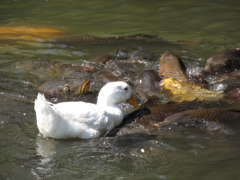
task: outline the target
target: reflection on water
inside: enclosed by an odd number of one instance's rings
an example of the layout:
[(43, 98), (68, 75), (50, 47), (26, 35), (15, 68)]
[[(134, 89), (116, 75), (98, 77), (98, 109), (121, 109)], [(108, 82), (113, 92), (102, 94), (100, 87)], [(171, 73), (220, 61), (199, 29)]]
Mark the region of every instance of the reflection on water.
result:
[[(210, 178), (215, 177), (218, 172), (217, 177), (221, 178), (221, 174), (225, 177), (237, 177), (238, 168), (234, 165), (237, 161), (235, 159), (237, 149), (230, 147), (235, 146), (230, 139), (221, 138), (210, 136), (202, 132), (185, 131), (166, 134), (160, 137), (149, 135), (134, 134), (116, 138), (101, 138), (97, 140), (83, 141), (74, 140), (72, 141), (56, 141), (48, 140), (38, 137), (36, 143), (37, 145), (36, 150), (39, 157), (36, 168), (32, 168), (31, 172), (35, 177), (40, 178), (46, 177), (65, 178), (70, 177), (74, 178), (93, 179), (113, 179), (117, 177), (123, 179), (131, 177), (139, 178), (173, 179), (177, 177), (182, 177), (188, 179), (199, 179), (195, 175), (201, 175), (202, 172), (208, 171), (208, 168), (213, 168), (209, 174), (205, 174), (206, 178)], [(228, 163), (228, 172), (224, 171), (219, 173), (219, 169), (225, 168), (224, 162)], [(231, 153), (227, 158), (225, 155)], [(217, 150), (218, 156), (215, 155)]]
[(2, 33), (0, 39), (0, 179), (212, 179), (239, 179), (240, 154), (239, 127), (223, 128), (231, 134), (221, 133), (215, 133), (211, 130), (192, 128), (184, 128), (159, 134), (133, 134), (116, 137), (104, 137), (92, 140), (51, 140), (42, 138), (38, 133), (33, 103), (37, 93), (37, 89), (42, 83), (40, 70), (39, 77), (30, 73), (25, 69), (16, 68), (21, 62), (39, 60), (59, 61), (63, 63), (78, 65), (85, 63), (91, 58), (105, 54), (115, 54), (117, 48), (131, 50), (139, 49), (151, 53), (156, 57), (153, 68), (158, 68), (158, 58), (165, 50), (170, 50), (182, 57), (185, 64), (189, 67), (202, 67), (206, 58), (214, 53), (224, 50), (239, 47), (240, 32), (239, 27), (239, 1), (235, 0), (229, 1), (204, 1), (196, 2), (187, 0), (181, 1), (152, 1), (142, 2), (133, 0), (109, 1), (78, 1), (74, 0), (64, 1), (15, 1), (3, 0), (0, 5), (0, 26), (14, 27), (19, 26), (34, 28), (51, 28), (65, 31), (68, 35), (85, 34), (106, 36), (143, 34), (156, 35), (164, 39), (164, 43), (135, 43), (83, 45), (55, 43), (51, 40), (39, 38), (19, 37), (8, 39)]

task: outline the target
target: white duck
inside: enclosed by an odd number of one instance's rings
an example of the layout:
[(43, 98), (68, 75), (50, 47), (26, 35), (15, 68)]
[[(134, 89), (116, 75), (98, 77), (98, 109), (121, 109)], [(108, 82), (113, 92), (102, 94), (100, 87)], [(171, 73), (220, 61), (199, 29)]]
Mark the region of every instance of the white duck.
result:
[(98, 137), (104, 133), (106, 133), (121, 123), (123, 119), (123, 112), (118, 104), (126, 101), (131, 104), (137, 108), (139, 107), (132, 97), (132, 91), (130, 86), (126, 83), (121, 81), (111, 82), (107, 84), (100, 90), (96, 104), (89, 103), (83, 102), (64, 102), (56, 104), (53, 104), (47, 101), (43, 95), (39, 93), (35, 102), (35, 106), (34, 106), (36, 113), (37, 125), (40, 132), (44, 137), (49, 138), (61, 139), (68, 138), (76, 138), (87, 139), (94, 138)]

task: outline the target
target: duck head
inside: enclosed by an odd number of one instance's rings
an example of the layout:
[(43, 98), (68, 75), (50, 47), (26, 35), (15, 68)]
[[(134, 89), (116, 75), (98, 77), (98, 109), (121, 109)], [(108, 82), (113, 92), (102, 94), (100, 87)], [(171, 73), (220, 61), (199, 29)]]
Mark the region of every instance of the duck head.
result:
[(139, 106), (137, 102), (134, 99), (132, 95), (132, 90), (130, 86), (126, 83), (122, 81), (118, 81), (114, 82), (110, 82), (103, 86), (99, 93), (97, 103), (97, 105), (104, 106), (114, 106), (121, 103), (127, 102), (137, 108), (139, 108)]

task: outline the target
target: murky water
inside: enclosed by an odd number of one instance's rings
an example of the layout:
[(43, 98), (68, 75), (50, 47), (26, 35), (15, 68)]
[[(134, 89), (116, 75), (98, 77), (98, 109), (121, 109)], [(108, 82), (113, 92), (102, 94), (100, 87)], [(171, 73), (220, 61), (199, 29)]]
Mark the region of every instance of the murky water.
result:
[[(202, 66), (205, 59), (214, 53), (231, 48), (240, 47), (239, 1), (235, 0), (229, 1), (204, 1), (196, 2), (188, 0), (178, 1), (155, 1), (151, 0), (146, 2), (131, 0), (97, 1), (78, 1), (74, 0), (62, 1), (5, 1), (0, 2), (0, 26), (21, 26), (33, 28), (52, 28), (66, 31), (69, 34), (86, 34), (106, 36), (111, 35), (127, 35), (140, 34), (157, 35), (170, 43), (136, 43), (114, 44), (72, 45), (56, 44), (50, 41), (32, 40), (23, 40), (19, 39), (9, 40), (4, 39), (4, 35), (0, 34), (0, 179), (150, 179), (239, 179), (240, 155), (240, 133), (239, 128), (232, 129), (234, 135), (228, 136), (211, 133), (195, 128), (187, 128), (169, 132), (159, 135), (135, 134), (118, 137), (104, 137), (92, 140), (49, 140), (39, 137), (33, 105), (37, 92), (37, 88), (43, 81), (26, 71), (15, 68), (20, 62), (34, 60), (55, 60), (65, 63), (72, 63), (79, 66), (90, 58), (107, 53), (114, 54), (117, 48), (126, 49), (141, 49), (151, 53), (158, 57), (166, 50), (171, 50), (182, 57), (187, 66)], [(158, 58), (156, 58), (156, 68), (158, 63)]]

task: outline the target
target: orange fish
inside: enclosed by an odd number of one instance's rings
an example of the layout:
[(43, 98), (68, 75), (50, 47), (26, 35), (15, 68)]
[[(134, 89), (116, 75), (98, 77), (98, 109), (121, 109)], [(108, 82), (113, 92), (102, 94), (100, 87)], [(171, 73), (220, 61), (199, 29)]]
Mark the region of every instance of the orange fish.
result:
[(54, 37), (58, 37), (66, 33), (65, 31), (56, 29), (40, 28), (36, 28), (20, 27), (0, 26), (0, 39), (13, 40), (17, 40), (36, 41), (44, 41), (47, 39)]

